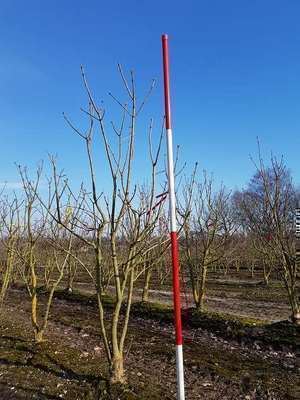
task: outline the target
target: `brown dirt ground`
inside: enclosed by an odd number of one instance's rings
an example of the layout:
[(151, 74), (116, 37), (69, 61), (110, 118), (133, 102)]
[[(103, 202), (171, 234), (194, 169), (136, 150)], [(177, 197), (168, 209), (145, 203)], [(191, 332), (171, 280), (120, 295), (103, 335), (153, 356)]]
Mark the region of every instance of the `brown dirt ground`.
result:
[[(77, 303), (55, 298), (46, 337), (48, 342), (39, 350), (31, 343), (30, 306), (26, 293), (22, 290), (12, 289), (9, 294), (5, 309), (0, 318), (0, 399), (73, 399), (95, 399), (97, 375), (106, 378), (106, 365), (97, 322), (97, 310), (91, 305)], [(299, 399), (299, 368), (295, 351), (287, 347), (276, 351), (271, 347), (256, 343), (245, 344), (223, 339), (204, 329), (189, 329), (184, 330), (185, 339), (184, 352), (186, 391), (186, 400), (203, 399), (243, 399), (247, 400), (258, 399)], [(126, 363), (128, 379), (132, 387), (132, 399), (176, 399), (174, 336), (172, 325), (135, 316), (131, 320), (127, 342)], [(66, 358), (66, 354), (71, 354), (71, 360)], [(47, 363), (42, 359), (46, 355)]]

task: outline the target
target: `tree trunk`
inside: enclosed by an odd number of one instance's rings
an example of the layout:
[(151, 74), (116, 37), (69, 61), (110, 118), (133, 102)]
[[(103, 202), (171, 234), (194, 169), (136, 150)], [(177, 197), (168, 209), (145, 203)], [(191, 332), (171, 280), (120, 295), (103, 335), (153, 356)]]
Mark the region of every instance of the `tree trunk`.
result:
[(11, 271), (9, 267), (9, 265), (7, 265), (6, 268), (3, 278), (2, 283), (0, 294), (0, 307), (1, 307), (4, 301), (5, 296), (9, 285), (10, 279), (10, 275)]
[(223, 275), (226, 276), (227, 276), (229, 267), (230, 266), (226, 263), (224, 263), (223, 268)]
[(296, 258), (295, 264), (293, 264), (288, 255), (284, 253), (283, 264), (283, 277), (285, 285), (288, 295), (290, 305), (292, 313), (291, 316), (292, 321), (297, 325), (300, 325), (300, 314), (299, 297), (298, 290), (296, 282), (297, 278), (297, 267), (299, 262)]
[(43, 330), (35, 329), (34, 334), (35, 343), (41, 343), (43, 340), (43, 336), (44, 332)]
[(122, 385), (126, 383), (126, 380), (124, 366), (124, 362), (123, 355), (119, 353), (118, 353), (113, 356), (111, 363), (110, 370), (110, 383), (113, 384), (120, 384)]
[(36, 342), (40, 342), (41, 335), (39, 334), (40, 330), (37, 320), (37, 305), (38, 307), (37, 300), (37, 279), (34, 268), (33, 263), (31, 266), (31, 282), (32, 286), (31, 293), (31, 320), (34, 333), (34, 337)]
[(7, 261), (4, 274), (3, 275), (2, 284), (0, 292), (0, 308), (2, 307), (5, 297), (6, 293), (12, 278), (13, 266), (13, 252), (10, 250), (8, 250)]
[(269, 284), (269, 278), (271, 274), (271, 266), (268, 270), (268, 264), (265, 262), (263, 262), (263, 276), (265, 285), (268, 286)]
[(253, 262), (251, 265), (251, 277), (253, 280), (254, 277), (254, 273), (255, 265)]
[(203, 264), (205, 265), (202, 265), (201, 278), (200, 290), (199, 297), (199, 304), (198, 308), (201, 313), (204, 309), (204, 305), (206, 294), (206, 285), (207, 269), (207, 265)]
[(142, 297), (142, 301), (144, 302), (148, 302), (149, 298), (149, 288), (150, 286), (151, 272), (149, 268), (145, 271), (144, 285), (143, 288)]
[(195, 276), (194, 271), (194, 267), (192, 263), (188, 263), (189, 272), (190, 280), (192, 287), (192, 292), (195, 306), (198, 311), (199, 308), (199, 282), (198, 277)]
[(73, 293), (73, 283), (75, 275), (74, 274), (74, 267), (75, 269), (73, 262), (72, 264), (72, 260), (69, 260), (68, 262), (68, 266), (67, 283), (67, 287), (66, 289), (69, 294)]
[(300, 309), (298, 299), (298, 294), (295, 286), (293, 286), (289, 291), (289, 298), (292, 311), (292, 313), (291, 318), (294, 324), (299, 325), (300, 325)]
[(197, 307), (199, 311), (203, 312), (204, 310), (205, 297), (205, 293), (206, 292), (202, 291), (201, 290), (199, 300), (198, 307)]
[(268, 274), (264, 272), (264, 277), (263, 275), (264, 279), (265, 286), (268, 286), (269, 284), (269, 275)]
[(200, 311), (200, 306), (199, 295), (199, 291), (197, 287), (195, 286), (193, 286), (193, 296), (196, 309)]
[(296, 311), (295, 311), (292, 316), (292, 320), (295, 325), (300, 326), (300, 310)]

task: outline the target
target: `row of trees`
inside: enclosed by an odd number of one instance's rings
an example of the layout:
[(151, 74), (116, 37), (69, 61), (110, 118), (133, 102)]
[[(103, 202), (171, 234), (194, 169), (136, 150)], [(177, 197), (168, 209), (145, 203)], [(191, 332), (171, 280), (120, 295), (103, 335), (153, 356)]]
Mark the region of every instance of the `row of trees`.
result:
[(217, 191), (213, 191), (213, 181), (204, 174), (201, 183), (195, 182), (194, 175), (184, 188), (183, 201), (179, 215), (184, 218), (181, 240), (182, 265), (188, 270), (195, 305), (199, 310), (203, 310), (206, 290), (207, 273), (221, 267), (226, 275), (229, 268), (235, 268), (238, 272), (241, 265), (253, 271), (256, 266), (262, 273), (264, 283), (268, 285), (271, 274), (279, 278), (286, 290), (291, 308), (292, 320), (299, 323), (299, 298), (297, 280), (299, 273), (299, 265), (296, 256), (296, 248), (300, 246), (295, 237), (295, 211), (299, 205), (300, 195), (293, 183), (290, 172), (285, 165), (283, 161), (272, 158), (270, 166), (266, 167), (259, 154), (259, 162), (255, 165), (256, 171), (246, 189), (230, 193), (222, 186)]
[[(66, 282), (68, 291), (72, 291), (72, 286), (76, 273), (85, 274), (93, 286), (98, 306), (99, 331), (105, 348), (112, 383), (124, 383), (126, 379), (124, 367), (124, 348), (136, 282), (143, 282), (143, 300), (147, 301), (153, 270), (158, 271), (161, 281), (170, 280), (168, 221), (166, 206), (167, 193), (166, 176), (162, 154), (163, 126), (155, 144), (153, 144), (153, 120), (148, 126), (148, 170), (142, 183), (137, 182), (134, 164), (137, 120), (154, 86), (153, 81), (143, 100), (138, 103), (133, 72), (128, 79), (119, 65), (119, 72), (127, 98), (123, 102), (110, 93), (111, 98), (121, 110), (120, 122), (107, 124), (107, 114), (96, 102), (82, 68), (82, 79), (87, 97), (87, 108), (82, 110), (87, 120), (87, 128), (80, 131), (66, 115), (66, 122), (79, 137), (85, 147), (89, 176), (89, 186), (83, 185), (76, 191), (65, 175), (57, 169), (56, 159), (50, 158), (51, 178), (47, 179), (47, 189), (42, 185), (43, 169), (39, 167), (34, 177), (30, 177), (26, 169), (18, 166), (23, 192), (20, 196), (2, 194), (0, 206), (1, 256), (1, 277), (0, 306), (4, 302), (10, 282), (23, 281), (31, 303), (31, 319), (35, 341), (43, 340), (55, 291)], [(207, 277), (210, 272), (219, 268), (226, 271), (233, 266), (237, 269), (249, 262), (259, 262), (267, 284), (273, 270), (279, 274), (288, 294), (293, 320), (299, 322), (299, 300), (297, 290), (297, 264), (295, 256), (294, 213), (300, 197), (283, 162), (272, 159), (268, 168), (260, 157), (254, 176), (245, 190), (233, 193), (222, 186), (216, 189), (210, 176), (204, 173), (202, 177), (198, 176), (197, 165), (190, 178), (177, 187), (181, 267), (189, 277), (189, 286), (198, 310), (204, 309)], [(103, 185), (99, 183), (99, 175), (94, 160), (96, 138), (100, 138), (101, 150), (97, 151), (97, 159), (101, 158), (101, 169), (105, 167), (109, 177)], [(47, 296), (46, 304), (40, 311), (39, 294), (42, 285)], [(105, 308), (105, 295), (108, 291), (113, 298), (113, 310)], [(184, 176), (176, 161), (176, 175)]]

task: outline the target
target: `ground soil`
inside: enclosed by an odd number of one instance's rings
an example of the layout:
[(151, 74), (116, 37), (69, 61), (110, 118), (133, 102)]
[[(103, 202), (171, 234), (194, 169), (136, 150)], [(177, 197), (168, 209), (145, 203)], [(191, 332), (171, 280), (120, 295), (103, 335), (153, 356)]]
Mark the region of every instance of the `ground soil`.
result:
[[(207, 285), (206, 308), (209, 311), (215, 311), (228, 313), (239, 316), (246, 317), (252, 317), (264, 321), (274, 322), (290, 318), (290, 310), (287, 297), (286, 292), (279, 282), (272, 282), (267, 288), (262, 281), (258, 279), (250, 279), (242, 281), (222, 278), (210, 280)], [(170, 286), (161, 287), (153, 282), (149, 293), (149, 301), (158, 302), (171, 305), (173, 300), (172, 290)], [(189, 308), (194, 305), (192, 296), (186, 288), (189, 283), (185, 283), (182, 288), (181, 295), (182, 308)], [(90, 283), (81, 281), (75, 284), (76, 288), (87, 293), (94, 293)], [(134, 296), (135, 300), (141, 300), (142, 294), (142, 288), (137, 288)]]
[[(47, 341), (38, 347), (31, 342), (32, 335), (30, 321), (30, 306), (26, 292), (19, 288), (11, 289), (4, 309), (0, 317), (0, 399), (79, 399), (93, 400), (106, 391), (107, 372), (104, 352), (99, 333), (97, 321), (97, 309), (93, 302), (77, 301), (65, 297), (55, 298), (46, 336)], [(200, 399), (270, 399), (299, 399), (299, 367), (296, 356), (297, 348), (287, 342), (280, 346), (257, 340), (241, 340), (233, 335), (220, 335), (209, 324), (199, 327), (186, 326), (184, 332), (185, 339), (184, 352), (186, 388), (186, 396), (187, 400)], [(144, 313), (134, 312), (131, 319), (126, 350), (126, 366), (130, 392), (124, 395), (123, 399), (176, 399), (175, 370), (174, 334), (172, 325), (169, 320), (153, 318)], [(222, 300), (227, 299), (228, 303), (219, 301), (220, 309), (228, 311), (228, 304), (235, 298), (236, 313), (245, 307), (245, 302), (239, 303), (237, 291), (231, 290), (232, 296), (219, 296)], [(279, 305), (287, 306), (280, 298), (277, 302), (264, 299), (265, 303), (273, 303), (274, 308)], [(274, 319), (287, 316), (288, 308), (283, 308)], [(214, 299), (209, 298), (208, 305), (213, 309)], [(246, 316), (251, 307), (248, 305)], [(263, 319), (270, 314), (264, 313)], [(226, 287), (225, 293), (230, 294)]]

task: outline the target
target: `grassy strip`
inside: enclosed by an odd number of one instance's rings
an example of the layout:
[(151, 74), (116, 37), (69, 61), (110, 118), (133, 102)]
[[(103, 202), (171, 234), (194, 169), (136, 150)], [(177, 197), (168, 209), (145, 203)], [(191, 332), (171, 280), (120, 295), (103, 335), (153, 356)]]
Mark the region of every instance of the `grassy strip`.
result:
[[(226, 339), (237, 340), (240, 342), (250, 343), (256, 341), (263, 344), (272, 346), (275, 349), (282, 349), (289, 348), (295, 350), (299, 347), (300, 328), (288, 321), (282, 321), (270, 324), (266, 322), (252, 318), (247, 318), (230, 314), (217, 312), (199, 312), (193, 308), (191, 308), (182, 312), (183, 324), (185, 328), (202, 328)], [(156, 320), (160, 322), (169, 324), (173, 323), (173, 310), (170, 306), (156, 302), (135, 302), (132, 304), (131, 315), (133, 316)], [(55, 293), (54, 297), (59, 299), (91, 306), (97, 308), (97, 301), (96, 296), (79, 290), (75, 290), (71, 293), (59, 288)], [(108, 309), (112, 309), (114, 302), (114, 298), (106, 294), (103, 298), (104, 306)], [(18, 284), (14, 287), (23, 290), (25, 289), (24, 285)], [(46, 291), (42, 286), (39, 290), (41, 294)]]
[[(290, 348), (295, 350), (299, 344), (299, 338), (300, 328), (288, 321), (282, 321), (270, 324), (266, 322), (252, 318), (247, 318), (225, 313), (213, 312), (199, 312), (192, 308), (183, 311), (182, 319), (185, 328), (202, 328), (226, 339), (237, 340), (240, 342), (250, 343), (255, 341), (262, 344), (270, 345), (275, 349), (279, 349)], [(173, 309), (169, 306), (164, 304), (151, 302), (133, 302), (131, 312), (132, 316), (155, 320), (161, 323), (169, 324), (173, 323)], [(84, 293), (77, 290), (72, 293), (68, 293), (62, 290), (57, 290), (55, 297), (92, 306), (97, 306), (96, 296)], [(106, 308), (112, 308), (114, 299), (107, 295), (102, 298)]]

